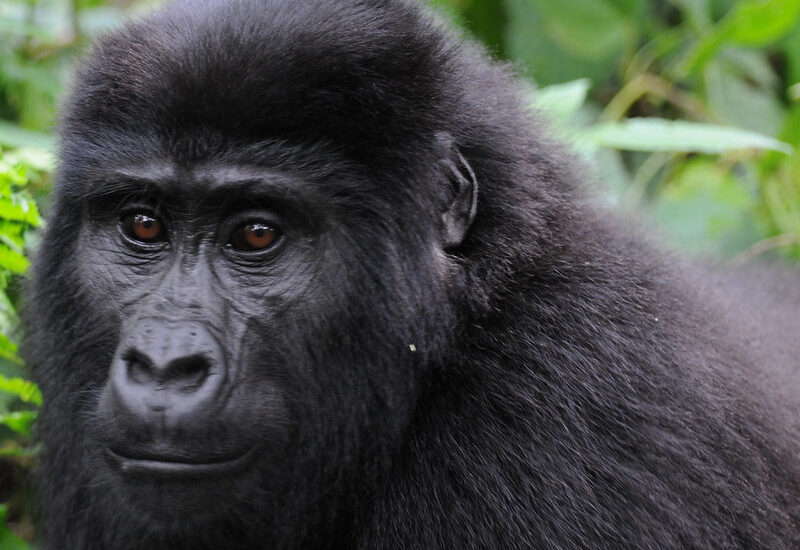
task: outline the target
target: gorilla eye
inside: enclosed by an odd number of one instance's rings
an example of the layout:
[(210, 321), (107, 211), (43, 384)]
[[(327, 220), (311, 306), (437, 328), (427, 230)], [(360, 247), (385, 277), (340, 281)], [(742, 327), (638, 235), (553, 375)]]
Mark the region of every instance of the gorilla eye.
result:
[(163, 224), (158, 219), (142, 213), (136, 213), (124, 217), (122, 221), (122, 226), (124, 231), (127, 236), (137, 242), (150, 244), (165, 241), (166, 237)]
[(251, 223), (242, 226), (236, 229), (231, 236), (230, 242), (230, 246), (239, 251), (250, 252), (261, 251), (270, 247), (275, 241), (279, 235), (278, 230), (264, 223)]

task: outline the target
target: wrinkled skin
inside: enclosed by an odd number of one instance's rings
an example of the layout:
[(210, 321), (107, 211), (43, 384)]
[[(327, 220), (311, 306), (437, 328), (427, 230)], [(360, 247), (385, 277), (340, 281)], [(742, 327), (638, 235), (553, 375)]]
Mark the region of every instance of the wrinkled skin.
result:
[(800, 277), (787, 269), (728, 274), (691, 267), (654, 251), (633, 229), (588, 206), (576, 184), (575, 161), (547, 142), (510, 76), (478, 50), (453, 38), (416, 5), (398, 0), (200, 0), (177, 3), (100, 40), (80, 70), (64, 111), (54, 204), (28, 293), (26, 357), (46, 400), (40, 417), (39, 526), (44, 549), (547, 548), (798, 548), (797, 378)]

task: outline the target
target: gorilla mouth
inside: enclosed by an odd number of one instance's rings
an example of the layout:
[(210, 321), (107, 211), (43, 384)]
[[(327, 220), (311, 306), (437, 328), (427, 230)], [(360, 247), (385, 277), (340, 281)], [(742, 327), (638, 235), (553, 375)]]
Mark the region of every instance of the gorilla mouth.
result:
[(207, 461), (183, 461), (174, 457), (153, 455), (132, 457), (106, 447), (106, 455), (112, 465), (124, 475), (143, 476), (167, 478), (186, 478), (212, 476), (216, 476), (238, 472), (248, 465), (256, 453), (256, 448), (252, 447), (237, 455), (213, 458)]

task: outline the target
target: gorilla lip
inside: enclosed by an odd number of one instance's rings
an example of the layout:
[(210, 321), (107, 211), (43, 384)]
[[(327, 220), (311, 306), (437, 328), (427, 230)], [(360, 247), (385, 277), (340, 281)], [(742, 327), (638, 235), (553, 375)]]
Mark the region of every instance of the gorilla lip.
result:
[(256, 453), (256, 448), (252, 447), (246, 451), (232, 458), (228, 457), (206, 462), (184, 462), (166, 457), (155, 456), (144, 458), (135, 458), (122, 455), (108, 447), (105, 447), (106, 454), (111, 463), (124, 475), (135, 475), (182, 478), (226, 474), (237, 472), (246, 466)]

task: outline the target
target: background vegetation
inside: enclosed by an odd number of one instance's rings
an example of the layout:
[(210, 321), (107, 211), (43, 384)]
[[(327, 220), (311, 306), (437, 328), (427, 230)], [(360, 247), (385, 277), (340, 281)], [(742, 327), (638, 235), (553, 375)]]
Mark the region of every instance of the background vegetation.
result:
[[(551, 121), (554, 132), (583, 155), (597, 199), (641, 215), (672, 245), (738, 265), (764, 255), (800, 261), (800, 103), (800, 0), (430, 0), (466, 34), (482, 40), (497, 57), (513, 61), (529, 85), (531, 105)], [(95, 34), (119, 24), (124, 15), (148, 9), (155, 2), (131, 0), (0, 0), (0, 549), (27, 549), (34, 532), (30, 520), (28, 476), (37, 452), (31, 441), (31, 425), (41, 398), (35, 386), (25, 380), (24, 366), (17, 356), (19, 283), (28, 265), (27, 255), (36, 243), (35, 229), (41, 225), (37, 204), (46, 208), (53, 163), (53, 127), (58, 103), (75, 57)]]

